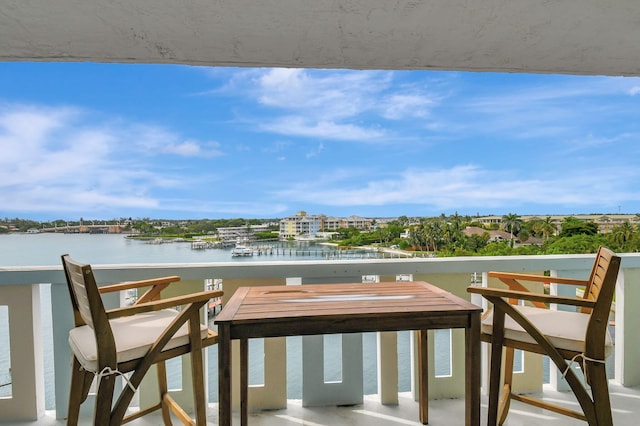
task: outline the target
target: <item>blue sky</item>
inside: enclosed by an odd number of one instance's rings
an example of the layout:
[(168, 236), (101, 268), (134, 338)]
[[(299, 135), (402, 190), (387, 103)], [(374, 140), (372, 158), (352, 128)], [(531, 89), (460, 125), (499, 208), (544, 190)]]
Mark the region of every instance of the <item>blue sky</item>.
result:
[(416, 71), (372, 71), (216, 68), (170, 65), (130, 65), (75, 63), (3, 63), (0, 67), (0, 217), (18, 217), (38, 220), (134, 218), (278, 218), (304, 210), (312, 214), (373, 217), (502, 214), (640, 213), (640, 78)]

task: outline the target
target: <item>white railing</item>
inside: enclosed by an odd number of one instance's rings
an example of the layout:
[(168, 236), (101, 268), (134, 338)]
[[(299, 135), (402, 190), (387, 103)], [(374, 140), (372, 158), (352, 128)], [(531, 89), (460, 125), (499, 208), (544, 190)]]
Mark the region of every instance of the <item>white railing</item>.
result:
[[(113, 265), (93, 265), (98, 280), (103, 284), (142, 279), (165, 275), (180, 275), (183, 280), (178, 286), (178, 292), (188, 292), (201, 289), (206, 279), (222, 278), (225, 295), (223, 304), (238, 286), (296, 283), (347, 282), (405, 281), (410, 279), (430, 282), (469, 300), (466, 290), (474, 275), (480, 281), (476, 285), (494, 285), (487, 281), (487, 272), (491, 270), (539, 273), (549, 269), (552, 276), (588, 277), (594, 255), (554, 255), (549, 256), (474, 257), (337, 261), (252, 262), (234, 263)], [(72, 326), (71, 310), (61, 266), (45, 267), (0, 267), (0, 321), (9, 332), (11, 377), (10, 396), (0, 397), (0, 421), (36, 419), (45, 412), (45, 376), (55, 389), (55, 401), (47, 401), (55, 408), (58, 419), (65, 417), (70, 373), (67, 333)], [(640, 345), (635, 344), (640, 323), (640, 316), (633, 313), (633, 306), (640, 306), (640, 254), (624, 254), (616, 292), (615, 327), (615, 356), (613, 380), (625, 386), (640, 385)], [(286, 339), (267, 339), (261, 344), (251, 346), (264, 351), (263, 384), (250, 387), (250, 403), (253, 409), (281, 407), (286, 404)], [(328, 393), (341, 395), (346, 404), (362, 398), (362, 338), (344, 335), (342, 339), (342, 383), (314, 383), (310, 389), (306, 384), (302, 397), (305, 404), (322, 403)], [(451, 336), (450, 374), (436, 376), (432, 366), (430, 398), (461, 397), (464, 393), (464, 334), (454, 330)], [(395, 333), (382, 333), (377, 337), (378, 387), (377, 392), (382, 403), (397, 403), (397, 338)], [(534, 357), (525, 359), (518, 377), (521, 388), (540, 389), (542, 385), (542, 360)], [(310, 372), (323, 365), (322, 352), (317, 350), (318, 341), (312, 336), (302, 341), (302, 376), (311, 377)], [(40, 285), (50, 283), (50, 291), (51, 318), (41, 318)], [(563, 383), (552, 370), (550, 377), (551, 384), (562, 391)], [(148, 392), (144, 386), (140, 390), (140, 400), (155, 398), (155, 392)], [(208, 361), (208, 371), (217, 372), (217, 358), (212, 356)], [(186, 382), (176, 397), (188, 403)], [(113, 307), (125, 300), (122, 294), (120, 299), (107, 300)], [(53, 354), (42, 349), (52, 347), (42, 342), (52, 342)], [(52, 359), (51, 366), (43, 367), (43, 359)], [(52, 323), (51, 331), (42, 328), (42, 323)], [(482, 300), (473, 298), (472, 303), (483, 304)], [(430, 350), (434, 351), (432, 334)]]

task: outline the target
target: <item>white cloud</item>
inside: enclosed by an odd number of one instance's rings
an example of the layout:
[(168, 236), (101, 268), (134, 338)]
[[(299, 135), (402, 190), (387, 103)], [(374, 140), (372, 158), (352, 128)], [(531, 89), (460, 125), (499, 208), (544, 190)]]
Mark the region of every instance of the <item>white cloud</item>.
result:
[[(551, 178), (517, 178), (516, 173), (485, 170), (477, 166), (468, 165), (442, 169), (412, 169), (384, 178), (371, 177), (365, 183), (357, 184), (362, 179), (362, 171), (355, 170), (353, 175), (345, 174), (339, 177), (333, 177), (295, 184), (288, 189), (277, 193), (277, 196), (300, 202), (311, 202), (327, 206), (378, 206), (400, 204), (423, 205), (435, 210), (470, 208), (494, 208), (507, 209), (521, 205), (576, 207), (591, 205), (615, 205), (622, 200), (640, 200), (640, 194), (620, 184), (620, 169), (615, 174), (608, 170), (592, 170), (570, 174), (565, 173)], [(629, 182), (635, 181), (640, 173), (629, 169)]]
[(0, 199), (13, 201), (2, 206), (4, 211), (65, 212), (70, 211), (98, 211), (138, 208), (157, 208), (161, 202), (153, 194), (154, 190), (188, 185), (189, 177), (175, 175), (165, 168), (158, 169), (156, 164), (146, 162), (142, 153), (170, 153), (183, 156), (205, 156), (219, 155), (219, 144), (213, 142), (201, 144), (195, 141), (175, 142), (177, 138), (169, 132), (149, 126), (138, 126), (120, 122), (116, 123), (92, 122), (93, 118), (81, 111), (65, 108), (39, 108), (19, 105), (5, 108), (0, 114)]
[(0, 110), (0, 126), (4, 133), (28, 140), (39, 140), (45, 135), (61, 127), (65, 121), (73, 119), (77, 115), (77, 111), (71, 108), (48, 108), (23, 105), (18, 105), (13, 107), (7, 106), (2, 110)]
[(396, 120), (401, 119), (405, 119), (411, 117), (424, 117), (428, 116), (428, 108), (434, 105), (434, 100), (422, 95), (414, 94), (394, 94), (385, 99), (383, 107), (383, 116), (387, 118)]
[[(273, 69), (264, 71), (255, 79), (258, 102), (264, 106), (269, 107), (276, 116), (261, 126), (261, 130), (287, 135), (338, 140), (365, 141), (381, 137), (385, 132), (379, 129), (372, 129), (370, 125), (360, 124), (362, 116), (379, 110), (379, 95), (389, 87), (392, 73), (376, 71), (346, 72), (342, 71), (327, 71), (321, 72), (297, 69)], [(281, 111), (284, 115), (278, 116)]]
[[(384, 120), (408, 120), (427, 117), (440, 97), (426, 92), (423, 84), (400, 84), (394, 88), (395, 73), (391, 71), (353, 71), (286, 69), (276, 69), (240, 71), (227, 83), (227, 91), (250, 93), (261, 108), (257, 112), (249, 107), (242, 112), (244, 121), (256, 121), (261, 130), (285, 135), (348, 141), (363, 141), (378, 140), (392, 132), (385, 127)], [(264, 110), (269, 118), (265, 120)]]
[(22, 187), (15, 190), (2, 190), (3, 197), (9, 197), (14, 200), (10, 208), (15, 211), (25, 211), (49, 213), (63, 213), (90, 212), (96, 214), (101, 211), (120, 210), (124, 211), (137, 208), (152, 209), (158, 207), (158, 201), (150, 197), (138, 196), (134, 194), (126, 195), (118, 193), (108, 194), (97, 189), (93, 190), (80, 186), (59, 186), (53, 185), (46, 187), (42, 186), (34, 187)]
[(258, 101), (265, 105), (291, 111), (297, 111), (306, 116), (311, 116), (326, 120), (333, 120), (353, 117), (376, 107), (375, 97), (389, 86), (391, 76), (390, 72), (369, 71), (351, 72), (338, 71), (332, 72), (317, 72), (300, 69), (273, 69), (266, 71), (258, 80)]
[(385, 134), (382, 129), (370, 129), (351, 124), (345, 123), (344, 124), (330, 121), (316, 121), (308, 120), (303, 117), (290, 116), (262, 125), (261, 129), (268, 131), (285, 135), (310, 137), (335, 140), (354, 141), (359, 141), (366, 142), (374, 140), (380, 140)]
[(72, 122), (75, 116), (75, 110), (64, 108), (56, 109), (19, 106), (14, 108), (6, 107), (0, 111), (0, 147), (2, 151), (0, 158), (0, 163), (10, 165), (14, 162), (27, 159), (31, 156), (37, 155), (40, 147), (51, 143), (52, 149), (56, 149), (55, 145), (65, 145), (64, 138), (57, 137), (59, 131), (68, 122)]
[(140, 154), (150, 156), (161, 154), (179, 155), (185, 157), (215, 157), (223, 155), (220, 143), (213, 141), (204, 142), (191, 139), (183, 140), (180, 135), (158, 126), (122, 123), (121, 129), (117, 130), (117, 135), (121, 141), (126, 141), (130, 147), (138, 150)]
[(223, 155), (222, 151), (219, 149), (221, 145), (217, 142), (200, 143), (192, 140), (188, 140), (180, 143), (168, 143), (161, 148), (162, 153), (173, 154), (185, 157), (215, 157)]
[(288, 213), (290, 209), (288, 205), (271, 201), (266, 202), (254, 201), (208, 201), (200, 199), (169, 199), (164, 202), (163, 209), (178, 212), (184, 212), (189, 215), (197, 214), (208, 215), (229, 215), (235, 217), (251, 217), (257, 214), (261, 214), (267, 217), (277, 217)]
[(310, 158), (318, 156), (324, 149), (324, 145), (321, 143), (320, 144), (306, 154), (306, 158)]
[(262, 151), (266, 153), (272, 154), (279, 153), (285, 151), (286, 151), (291, 148), (294, 144), (290, 141), (277, 141), (275, 142), (262, 148)]

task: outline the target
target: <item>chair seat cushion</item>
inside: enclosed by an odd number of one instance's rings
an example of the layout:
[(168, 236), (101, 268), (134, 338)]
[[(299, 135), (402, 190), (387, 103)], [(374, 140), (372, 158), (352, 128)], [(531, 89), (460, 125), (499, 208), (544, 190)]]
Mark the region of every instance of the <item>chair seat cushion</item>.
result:
[[(585, 341), (586, 331), (590, 315), (585, 313), (554, 310), (525, 306), (513, 306), (519, 311), (557, 348), (581, 353), (585, 352)], [(512, 317), (505, 315), (505, 338), (516, 341), (530, 343), (537, 343)], [(482, 318), (482, 333), (492, 334), (493, 318), (493, 309)], [(607, 329), (605, 340), (605, 353), (608, 357), (613, 348), (613, 343), (610, 335)]]
[[(112, 330), (117, 350), (117, 362), (121, 363), (142, 357), (146, 354), (154, 342), (180, 312), (173, 309), (166, 309), (109, 320)], [(96, 372), (98, 367), (96, 344), (94, 332), (88, 325), (73, 328), (69, 333), (69, 343), (74, 354), (85, 370)], [(167, 344), (163, 350), (167, 350), (188, 344), (188, 324), (184, 324)], [(208, 327), (201, 324), (201, 338), (206, 338), (208, 334)]]

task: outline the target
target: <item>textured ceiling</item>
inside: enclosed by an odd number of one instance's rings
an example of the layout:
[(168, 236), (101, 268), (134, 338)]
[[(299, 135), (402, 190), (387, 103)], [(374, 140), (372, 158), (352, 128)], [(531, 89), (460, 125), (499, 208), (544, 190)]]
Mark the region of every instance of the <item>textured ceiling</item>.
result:
[(636, 0), (397, 0), (182, 0), (3, 0), (0, 4), (0, 61), (71, 61), (169, 63), (230, 66), (377, 69), (433, 69), (615, 75), (640, 75), (640, 2)]

